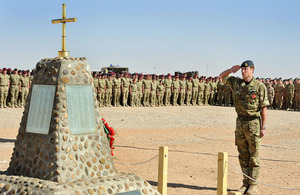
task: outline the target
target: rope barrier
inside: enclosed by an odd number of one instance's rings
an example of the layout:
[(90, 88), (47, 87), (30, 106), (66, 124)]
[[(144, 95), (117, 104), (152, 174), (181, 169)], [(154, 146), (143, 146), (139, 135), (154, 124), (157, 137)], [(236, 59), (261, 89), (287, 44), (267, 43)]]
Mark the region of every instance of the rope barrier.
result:
[(158, 157), (160, 155), (155, 155), (155, 156), (151, 158), (148, 160), (141, 162), (137, 163), (125, 164), (127, 163), (122, 163), (114, 161), (114, 163), (124, 165), (137, 165), (146, 163)]
[(275, 186), (268, 184), (263, 183), (256, 180), (243, 173), (243, 172), (232, 163), (230, 161), (226, 161), (233, 166), (236, 170), (249, 179), (263, 185), (275, 188), (283, 189), (288, 190), (300, 190), (300, 188), (288, 188)]

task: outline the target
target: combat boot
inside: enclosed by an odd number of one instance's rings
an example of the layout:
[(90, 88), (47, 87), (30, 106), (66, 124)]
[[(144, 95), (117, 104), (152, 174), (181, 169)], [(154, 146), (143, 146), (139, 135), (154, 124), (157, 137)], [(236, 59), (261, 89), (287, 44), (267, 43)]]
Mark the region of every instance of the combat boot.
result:
[(240, 192), (241, 194), (245, 194), (249, 187), (249, 184), (243, 184), (243, 186), (237, 191)]
[(250, 185), (248, 189), (246, 194), (249, 195), (253, 195), (258, 193), (258, 190), (257, 185)]

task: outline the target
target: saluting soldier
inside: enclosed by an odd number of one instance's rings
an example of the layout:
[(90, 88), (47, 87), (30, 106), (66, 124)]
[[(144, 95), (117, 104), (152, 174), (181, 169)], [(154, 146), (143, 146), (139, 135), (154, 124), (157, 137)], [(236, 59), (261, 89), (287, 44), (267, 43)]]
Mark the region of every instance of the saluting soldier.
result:
[(11, 76), (7, 75), (7, 69), (5, 68), (2, 69), (2, 74), (0, 74), (0, 108), (6, 108), (7, 106), (7, 98), (10, 85), (10, 77)]
[[(244, 174), (254, 179), (255, 180), (249, 179), (244, 175), (243, 184), (239, 191), (243, 194), (245, 193), (250, 195), (257, 194), (258, 191), (257, 186), (257, 182), (260, 170), (260, 165), (259, 150), (261, 143), (261, 137), (265, 135), (266, 123), (267, 107), (269, 104), (267, 97), (267, 91), (265, 85), (257, 80), (253, 77), (254, 65), (252, 61), (248, 60), (239, 65), (234, 66), (231, 68), (226, 70), (219, 75), (224, 84), (231, 88), (235, 102), (235, 109), (237, 113), (235, 137), (236, 135), (236, 143), (239, 154), (239, 160), (241, 168)], [(229, 76), (230, 73), (235, 73), (241, 69), (243, 79)]]
[(21, 91), (20, 80), (20, 76), (18, 74), (18, 70), (16, 69), (14, 69), (13, 74), (10, 75), (10, 104), (11, 108), (15, 108), (19, 107), (17, 105), (17, 100), (19, 93), (20, 89)]
[(23, 73), (23, 75), (20, 79), (21, 87), (21, 100), (20, 107), (26, 106), (25, 105), (25, 104), (28, 94), (31, 82), (30, 81), (29, 76), (28, 78), (28, 73), (25, 71), (21, 72)]

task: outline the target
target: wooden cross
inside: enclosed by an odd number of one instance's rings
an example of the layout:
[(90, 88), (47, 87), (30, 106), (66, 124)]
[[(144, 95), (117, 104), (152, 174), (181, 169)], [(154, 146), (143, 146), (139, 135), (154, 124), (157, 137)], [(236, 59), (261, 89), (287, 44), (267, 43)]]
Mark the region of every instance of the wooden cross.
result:
[(58, 51), (59, 57), (68, 57), (70, 52), (66, 51), (66, 23), (69, 22), (76, 22), (77, 20), (77, 18), (66, 18), (66, 4), (62, 4), (62, 19), (56, 19), (52, 20), (53, 25), (54, 24), (58, 23), (62, 23), (62, 51)]

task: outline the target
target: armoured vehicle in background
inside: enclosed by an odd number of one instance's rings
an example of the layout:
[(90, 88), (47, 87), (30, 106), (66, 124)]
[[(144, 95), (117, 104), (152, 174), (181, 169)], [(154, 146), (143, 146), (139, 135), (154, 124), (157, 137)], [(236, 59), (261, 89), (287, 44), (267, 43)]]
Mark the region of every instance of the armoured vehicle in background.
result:
[(181, 72), (177, 71), (174, 73), (180, 75), (185, 75), (189, 77), (190, 76), (194, 77), (194, 76), (196, 73), (199, 77), (199, 72), (197, 71)]
[(112, 63), (109, 67), (105, 67), (101, 68), (101, 72), (103, 73), (107, 73), (106, 74), (110, 72), (113, 72), (118, 74), (127, 72), (127, 73), (129, 72), (129, 68), (127, 67), (121, 67), (118, 65), (112, 65)]

